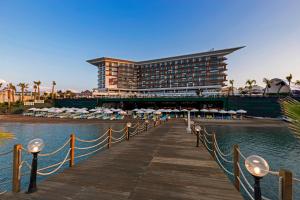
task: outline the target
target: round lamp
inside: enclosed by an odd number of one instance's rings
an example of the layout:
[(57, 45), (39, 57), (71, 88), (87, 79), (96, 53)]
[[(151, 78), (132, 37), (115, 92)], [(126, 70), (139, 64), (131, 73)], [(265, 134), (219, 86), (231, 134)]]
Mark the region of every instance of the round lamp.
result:
[(127, 126), (129, 129), (132, 125), (132, 123), (130, 122), (129, 123), (128, 121)]
[(251, 174), (256, 177), (262, 177), (268, 174), (269, 172), (269, 166), (266, 160), (265, 161), (262, 157), (255, 155), (254, 155), (247, 157), (247, 159), (245, 161), (245, 165), (250, 174)]
[(38, 152), (42, 151), (45, 145), (44, 146), (44, 141), (42, 139), (36, 138), (38, 139), (34, 139), (29, 142), (27, 146), (28, 152), (34, 153), (38, 153)]
[(201, 129), (202, 128), (198, 125), (197, 126), (196, 124), (195, 129), (198, 133)]

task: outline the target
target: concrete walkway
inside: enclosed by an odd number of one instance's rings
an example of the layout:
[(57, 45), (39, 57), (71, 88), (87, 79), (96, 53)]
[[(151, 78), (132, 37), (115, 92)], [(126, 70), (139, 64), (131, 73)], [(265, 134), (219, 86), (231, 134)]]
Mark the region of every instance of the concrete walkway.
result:
[(33, 194), (9, 194), (0, 197), (1, 198), (12, 200), (25, 200), (29, 199), (44, 200), (123, 200), (127, 199), (134, 200), (167, 200), (171, 199), (178, 200), (236, 200), (243, 199), (233, 186), (220, 168), (203, 146), (196, 148), (195, 145), (196, 136), (186, 133), (184, 123), (179, 121), (171, 121), (140, 135), (133, 138), (129, 141), (125, 141), (112, 147), (111, 149), (101, 152), (72, 168), (67, 169), (62, 173), (52, 176), (38, 185), (39, 191)]

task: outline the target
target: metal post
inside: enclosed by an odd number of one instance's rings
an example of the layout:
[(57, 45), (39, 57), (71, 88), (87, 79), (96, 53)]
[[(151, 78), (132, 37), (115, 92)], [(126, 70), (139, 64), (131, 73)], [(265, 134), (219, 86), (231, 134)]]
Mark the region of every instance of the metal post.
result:
[(261, 177), (258, 177), (254, 176), (255, 183), (254, 184), (254, 199), (257, 200), (262, 200), (261, 189), (260, 185), (260, 181)]
[(234, 145), (233, 147), (234, 151), (233, 153), (233, 157), (234, 161), (233, 159), (234, 176), (234, 183), (235, 187), (239, 192), (240, 190), (240, 182), (239, 184), (240, 171), (238, 166), (239, 162), (239, 147), (238, 145)]
[(282, 177), (282, 186), (281, 188), (282, 200), (292, 200), (293, 198), (293, 179), (292, 172), (290, 171), (281, 169), (279, 172), (279, 176)]
[(70, 137), (70, 156), (69, 167), (73, 167), (74, 165), (75, 149), (75, 134), (71, 134)]
[(30, 182), (27, 193), (32, 193), (37, 191), (37, 187), (36, 183), (37, 173), (38, 157), (38, 152), (34, 153), (31, 154), (33, 154), (33, 158), (31, 168)]
[(20, 144), (16, 144), (15, 146), (14, 144), (13, 155), (13, 173), (12, 186), (12, 190), (15, 194), (16, 193), (20, 192), (20, 169), (19, 169), (21, 162), (21, 153), (22, 145)]
[(188, 111), (188, 125), (186, 131), (187, 129), (187, 133), (191, 133), (191, 126), (190, 115), (190, 111)]
[(196, 147), (199, 147), (199, 139), (200, 141), (199, 134), (200, 134), (199, 131), (196, 131), (197, 140)]

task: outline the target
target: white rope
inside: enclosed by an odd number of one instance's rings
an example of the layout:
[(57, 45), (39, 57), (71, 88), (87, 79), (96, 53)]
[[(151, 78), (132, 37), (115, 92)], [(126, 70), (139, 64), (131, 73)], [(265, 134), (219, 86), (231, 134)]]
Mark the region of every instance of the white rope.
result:
[(54, 155), (55, 154), (62, 150), (68, 143), (69, 145), (69, 143), (71, 139), (68, 139), (61, 147), (54, 151), (50, 153), (42, 154), (41, 153), (38, 155), (42, 157)]
[(203, 141), (205, 142), (203, 142), (207, 149), (211, 152), (214, 150), (210, 149), (206, 143), (206, 140)]
[(39, 175), (45, 176), (50, 175), (58, 171), (63, 165), (67, 160), (70, 153), (71, 149), (69, 149), (68, 153), (67, 153), (65, 158), (57, 168), (50, 172), (45, 173), (39, 172), (42, 170), (38, 170), (37, 173)]
[(215, 156), (219, 164), (224, 171), (233, 176), (234, 176), (234, 174), (225, 168), (220, 161), (215, 151), (214, 152)]
[(241, 168), (239, 163), (237, 163), (237, 165), (239, 169), (240, 173), (247, 184), (249, 188), (253, 191), (254, 191), (254, 189), (249, 182), (244, 174), (242, 169)]
[(94, 153), (104, 148), (105, 147), (107, 146), (104, 146), (100, 147), (100, 148), (88, 153), (76, 156), (74, 157), (77, 158), (78, 158), (86, 156)]
[(125, 135), (123, 136), (118, 140), (114, 140), (116, 141), (111, 142), (112, 144), (121, 142), (121, 141), (125, 139), (126, 136)]
[(118, 133), (124, 131), (126, 129), (126, 125), (123, 129), (119, 130), (113, 130), (112, 128), (112, 131)]
[(209, 136), (212, 136), (214, 134), (209, 134), (206, 130), (206, 128), (204, 128), (204, 133)]
[(296, 182), (300, 182), (300, 179), (296, 178), (294, 178), (292, 179)]
[[(227, 162), (227, 163), (233, 163), (233, 161), (229, 160), (224, 157), (220, 153), (217, 147), (216, 147), (216, 151), (218, 154), (223, 161)], [(216, 146), (216, 145), (215, 145)]]
[[(59, 165), (65, 161), (60, 161), (62, 162), (59, 162), (55, 164), (42, 168), (38, 169), (38, 171), (41, 171), (52, 168)], [(66, 162), (71, 160), (69, 159), (67, 159)]]
[(123, 134), (118, 138), (116, 138), (112, 136), (112, 138), (111, 136), (112, 140), (118, 140), (126, 135), (124, 134)]
[(99, 146), (105, 142), (107, 142), (107, 139), (110, 137), (107, 136), (104, 140), (97, 144), (92, 146), (86, 147), (74, 147), (74, 149), (83, 150), (85, 150), (97, 147), (98, 146)]
[(95, 139), (91, 140), (86, 140), (76, 137), (76, 140), (82, 142), (90, 143), (95, 142), (101, 139), (106, 136), (109, 130), (109, 128), (103, 135)]
[(213, 143), (209, 141), (205, 135), (204, 134), (204, 138), (208, 144), (212, 144)]
[(218, 143), (215, 137), (215, 144), (216, 148), (223, 157), (227, 157), (232, 155), (233, 151), (232, 150), (227, 154), (223, 153), (219, 147)]
[(254, 199), (247, 189), (246, 188), (243, 183), (243, 181), (242, 183), (239, 177), (236, 178), (238, 179), (240, 184), (243, 188), (244, 190), (251, 200), (255, 200)]

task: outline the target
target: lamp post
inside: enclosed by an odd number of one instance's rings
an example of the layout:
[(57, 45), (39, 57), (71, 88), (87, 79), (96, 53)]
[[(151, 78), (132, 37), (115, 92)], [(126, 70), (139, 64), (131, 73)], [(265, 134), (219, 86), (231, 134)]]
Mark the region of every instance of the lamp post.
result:
[(130, 138), (130, 129), (132, 125), (132, 124), (133, 123), (129, 122), (126, 124), (127, 128), (127, 135), (128, 133), (127, 140), (131, 139)]
[(32, 140), (29, 142), (27, 147), (28, 151), (29, 152), (33, 154), (32, 164), (31, 166), (31, 170), (30, 181), (27, 193), (32, 193), (37, 191), (36, 181), (37, 175), (38, 158), (38, 154), (44, 147), (44, 143), (42, 139), (37, 139), (39, 138)]
[(246, 158), (245, 163), (246, 168), (248, 171), (254, 178), (255, 183), (254, 184), (254, 199), (257, 200), (262, 200), (261, 189), (260, 185), (260, 181), (263, 177), (269, 173), (269, 166), (266, 160), (265, 161), (262, 157), (255, 155), (253, 155)]
[(195, 126), (195, 127), (197, 139), (196, 147), (199, 147), (199, 143), (200, 137), (199, 136), (201, 129), (202, 128), (198, 125)]

